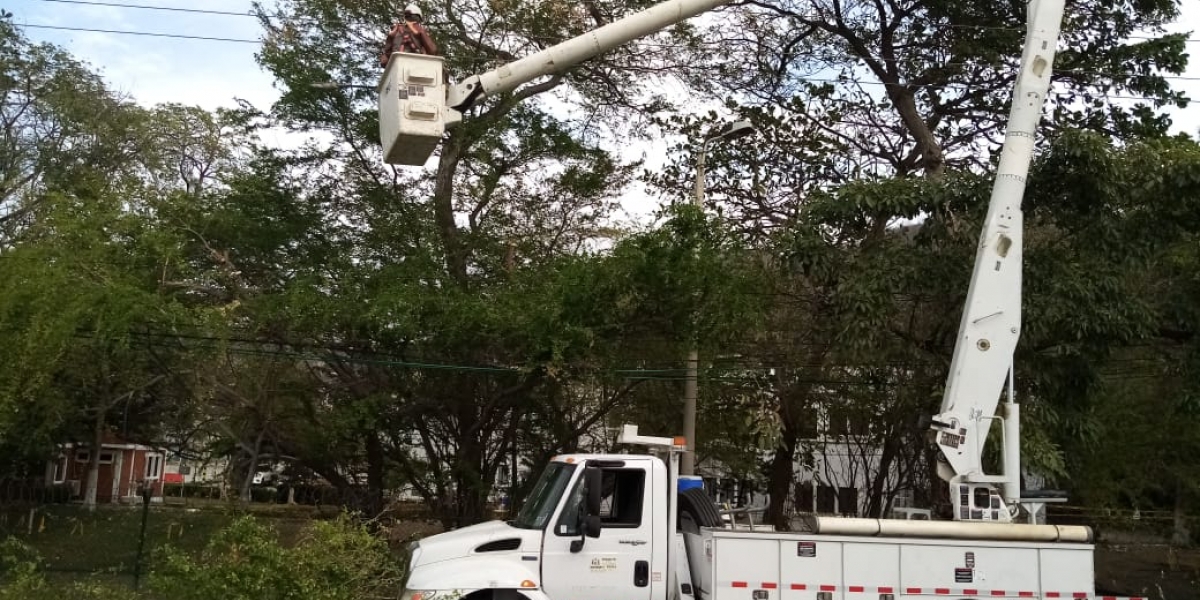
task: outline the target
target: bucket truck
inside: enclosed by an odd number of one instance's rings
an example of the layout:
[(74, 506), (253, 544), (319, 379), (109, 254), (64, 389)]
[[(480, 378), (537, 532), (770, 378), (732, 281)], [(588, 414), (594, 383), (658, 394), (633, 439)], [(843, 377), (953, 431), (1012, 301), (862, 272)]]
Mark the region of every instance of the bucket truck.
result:
[(511, 91), (540, 77), (556, 73), (628, 42), (656, 32), (727, 3), (732, 0), (668, 0), (587, 33), (484, 73), (471, 76), (451, 87), (446, 84), (442, 57), (404, 53), (393, 53), (379, 84), (380, 136), (385, 162), (399, 165), (422, 166), (433, 153), (446, 130), (461, 123), (463, 113), (486, 97)]
[[(1046, 598), (1095, 599), (1092, 534), (1090, 527), (1016, 523), (1010, 507), (1020, 504), (1017, 411), (1010, 392), (1003, 417), (994, 416), (1006, 380), (1011, 385), (1012, 359), (1020, 327), (1021, 201), (1062, 17), (1064, 0), (1032, 0), (1028, 5), (1027, 35), (997, 178), (979, 246), (942, 409), (929, 419), (945, 461), (940, 470), (957, 501), (954, 520), (943, 521), (807, 516), (797, 533), (725, 523), (706, 493), (679, 478), (679, 460), (688, 440), (639, 435), (637, 426), (624, 425), (618, 444), (645, 449), (644, 453), (563, 455), (552, 459), (535, 484), (524, 506), (512, 520), (481, 523), (413, 542), (402, 600), (846, 600)], [(437, 61), (423, 57), (394, 58), (383, 86), (394, 114), (384, 137), (415, 128), (402, 120), (427, 115), (429, 144), (419, 152), (385, 144), (391, 158), (415, 161), (436, 142), (438, 128), (469, 102), (557, 65), (553, 47), (522, 66), (475, 77), (442, 96)], [(999, 476), (984, 473), (981, 459), (989, 425), (999, 417), (1004, 424), (1004, 470)], [(421, 80), (436, 101), (420, 103), (395, 103), (397, 86)]]

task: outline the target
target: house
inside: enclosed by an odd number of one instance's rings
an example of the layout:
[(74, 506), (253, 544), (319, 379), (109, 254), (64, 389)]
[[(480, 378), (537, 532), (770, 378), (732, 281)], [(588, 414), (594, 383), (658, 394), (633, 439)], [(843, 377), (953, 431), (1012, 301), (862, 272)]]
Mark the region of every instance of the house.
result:
[(228, 467), (228, 459), (223, 457), (199, 458), (186, 457), (179, 452), (165, 452), (166, 456), (163, 477), (164, 482), (170, 484), (206, 484), (221, 485), (224, 481)]
[[(164, 459), (166, 452), (150, 446), (127, 442), (110, 433), (105, 433), (99, 452), (99, 474), (97, 492), (97, 503), (139, 503), (138, 486), (143, 481), (151, 484), (152, 501), (161, 502), (163, 489)], [(58, 454), (47, 464), (46, 479), (47, 484), (68, 485), (72, 488), (72, 498), (82, 498), (85, 492), (91, 453), (90, 444), (67, 443), (59, 446)]]

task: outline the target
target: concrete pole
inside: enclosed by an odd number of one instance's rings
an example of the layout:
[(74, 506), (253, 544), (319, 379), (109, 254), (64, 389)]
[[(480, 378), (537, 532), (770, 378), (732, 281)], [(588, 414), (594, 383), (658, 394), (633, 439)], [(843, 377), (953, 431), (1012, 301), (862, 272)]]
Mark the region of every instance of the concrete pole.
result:
[[(684, 391), (684, 435), (688, 450), (681, 455), (680, 475), (694, 476), (696, 443), (696, 421), (698, 386), (698, 348), (694, 345), (688, 351), (685, 368)], [(721, 136), (703, 140), (696, 162), (696, 174), (692, 203), (703, 211), (705, 184), (705, 156), (709, 142)]]
[[(698, 349), (693, 343), (686, 360), (684, 386), (684, 434), (688, 450), (681, 455), (680, 475), (690, 476), (695, 474), (695, 455), (697, 447), (696, 430), (696, 422), (698, 387)], [(754, 133), (755, 129), (750, 122), (744, 120), (733, 123), (724, 128), (722, 132), (705, 139), (702, 143), (696, 159), (696, 175), (692, 201), (695, 206), (703, 211), (706, 182), (705, 162), (708, 145), (715, 140), (729, 140)]]

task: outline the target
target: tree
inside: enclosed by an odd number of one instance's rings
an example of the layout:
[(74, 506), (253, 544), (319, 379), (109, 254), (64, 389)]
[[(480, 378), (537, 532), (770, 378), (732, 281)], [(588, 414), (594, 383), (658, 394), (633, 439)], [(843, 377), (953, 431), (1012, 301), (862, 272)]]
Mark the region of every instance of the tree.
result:
[(5, 411), (4, 439), (31, 457), (44, 457), (54, 445), (72, 437), (85, 441), (92, 451), (84, 503), (95, 505), (100, 445), (110, 426), (119, 422), (125, 435), (149, 436), (159, 427), (155, 417), (176, 395), (181, 355), (140, 336), (152, 321), (162, 328), (186, 323), (190, 315), (182, 307), (159, 294), (156, 268), (129, 268), (136, 264), (158, 265), (171, 248), (158, 245), (164, 241), (147, 232), (143, 219), (123, 212), (122, 199), (105, 195), (80, 197), (58, 196), (41, 201), (38, 222), (25, 232), (31, 241), (5, 253), (0, 268), (9, 284), (0, 299), (0, 330), (5, 346), (14, 350), (0, 380)]
[[(37, 218), (37, 209), (56, 192), (106, 181), (115, 182), (131, 172), (136, 149), (134, 128), (140, 121), (140, 111), (105, 87), (100, 77), (60, 48), (28, 41), (8, 18), (0, 18), (0, 140), (0, 250), (8, 249)], [(106, 179), (95, 180), (96, 166), (105, 165)]]
[[(709, 89), (720, 89), (749, 104), (793, 109), (788, 114), (878, 162), (888, 173), (939, 175), (949, 167), (985, 167), (987, 154), (1000, 143), (1026, 24), (1026, 7), (1020, 3), (973, 5), (937, 0), (908, 0), (887, 3), (834, 0), (757, 0), (746, 3), (734, 16), (739, 27), (714, 26), (704, 33), (715, 42), (707, 54), (718, 77), (710, 78)], [(1186, 63), (1183, 35), (1161, 35), (1162, 26), (1178, 16), (1178, 3), (1171, 0), (1116, 5), (1096, 0), (1070, 2), (1063, 25), (1062, 48), (1056, 59), (1049, 129), (1086, 128), (1119, 138), (1163, 135), (1169, 126), (1168, 118), (1153, 110), (1168, 104), (1183, 106), (1183, 94), (1171, 90), (1168, 77), (1182, 73)], [(1132, 107), (1114, 96), (1146, 97)], [(1135, 32), (1150, 32), (1153, 37), (1139, 38)]]
[[(377, 80), (377, 53), (392, 15), (387, 3), (347, 4), (305, 0), (258, 12), (269, 36), (258, 58), (284, 88), (283, 98), (267, 113), (246, 109), (245, 122), (332, 134), (332, 141), (277, 154), (292, 175), (308, 179), (310, 190), (322, 190), (321, 210), (328, 239), (337, 239), (336, 266), (315, 290), (295, 280), (255, 301), (256, 322), (273, 322), (272, 334), (283, 341), (335, 351), (322, 354), (322, 398), (341, 418), (345, 456), (361, 460), (375, 489), (393, 472), (422, 487), (427, 500), (450, 523), (480, 520), (495, 473), (513, 440), (512, 430), (564, 385), (555, 370), (583, 339), (542, 329), (555, 321), (554, 270), (562, 257), (577, 254), (608, 235), (607, 222), (619, 191), (631, 178), (632, 166), (622, 164), (601, 146), (595, 115), (637, 116), (636, 108), (658, 106), (647, 94), (630, 92), (634, 71), (656, 68), (667, 52), (620, 50), (482, 102), (443, 140), (433, 173), (416, 174), (384, 165), (378, 153), (376, 95), (357, 88), (318, 90), (313, 83), (362, 84)], [(423, 7), (454, 79), (482, 71), (648, 5), (634, 0), (606, 5), (553, 2), (453, 2)], [(563, 118), (544, 101), (552, 93), (573, 95), (590, 115)], [(623, 128), (610, 121), (608, 130), (635, 132), (635, 122)], [(411, 363), (447, 365), (445, 369), (411, 367)], [(420, 453), (406, 442), (416, 436)], [(374, 365), (364, 357), (387, 357)]]

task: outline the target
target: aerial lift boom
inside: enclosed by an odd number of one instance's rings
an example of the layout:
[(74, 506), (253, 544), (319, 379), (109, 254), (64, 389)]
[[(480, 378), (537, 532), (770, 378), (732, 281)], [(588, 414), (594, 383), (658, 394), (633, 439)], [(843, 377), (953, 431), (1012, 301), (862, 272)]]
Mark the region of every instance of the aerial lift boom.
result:
[(633, 40), (653, 33), (727, 3), (732, 0), (668, 0), (604, 26), (482, 74), (473, 75), (453, 86), (446, 86), (441, 57), (402, 53), (393, 53), (379, 85), (380, 133), (386, 163), (414, 166), (423, 165), (433, 153), (445, 131), (461, 122), (462, 114), (483, 98), (513, 90), (540, 77), (556, 73)]
[[(1013, 399), (1013, 358), (1021, 328), (1023, 221), (1021, 206), (1045, 98), (1050, 88), (1052, 67), (1063, 16), (1064, 0), (1029, 0), (1027, 10), (1027, 35), (1014, 91), (1007, 129), (983, 230), (981, 234), (940, 412), (930, 420), (943, 462), (938, 463), (938, 474), (950, 484), (950, 498), (954, 506), (954, 519), (1011, 522), (1021, 501), (1019, 407)], [(982, 461), (988, 433), (994, 420), (1002, 422), (1003, 474), (985, 474)], [(997, 404), (1009, 383), (1003, 415), (996, 415)]]
[[(1027, 33), (997, 173), (979, 245), (940, 412), (929, 420), (942, 460), (938, 466), (939, 475), (948, 482), (956, 520), (1011, 522), (1021, 501), (1019, 407), (1012, 397), (1012, 362), (1021, 327), (1022, 216), (1021, 205), (1045, 98), (1048, 93), (1065, 0), (1028, 0)], [(461, 122), (463, 113), (487, 96), (511, 91), (540, 77), (556, 73), (613, 48), (725, 4), (731, 0), (667, 0), (648, 9), (451, 86), (446, 83), (442, 57), (402, 53), (393, 54), (379, 85), (380, 133), (386, 163), (417, 166), (425, 164), (447, 130)], [(1000, 475), (984, 473), (982, 460), (987, 436), (994, 420), (1002, 423), (1003, 471)], [(995, 413), (1007, 382), (1008, 392), (1002, 416)]]

